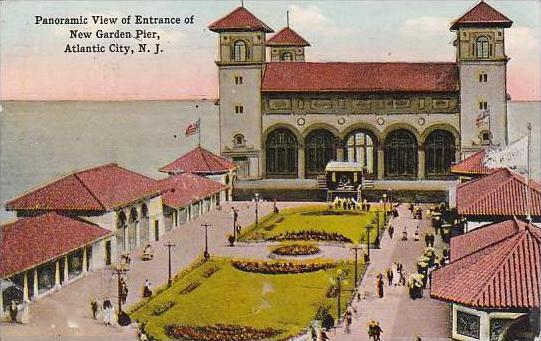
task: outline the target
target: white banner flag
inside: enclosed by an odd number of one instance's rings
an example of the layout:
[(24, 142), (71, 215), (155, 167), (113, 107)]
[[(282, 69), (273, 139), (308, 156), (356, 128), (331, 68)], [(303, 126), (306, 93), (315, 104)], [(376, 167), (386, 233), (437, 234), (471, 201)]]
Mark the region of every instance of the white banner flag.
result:
[(507, 146), (485, 151), (486, 155), (483, 161), (484, 166), (491, 168), (509, 168), (521, 173), (527, 172), (528, 154), (528, 137), (527, 135)]

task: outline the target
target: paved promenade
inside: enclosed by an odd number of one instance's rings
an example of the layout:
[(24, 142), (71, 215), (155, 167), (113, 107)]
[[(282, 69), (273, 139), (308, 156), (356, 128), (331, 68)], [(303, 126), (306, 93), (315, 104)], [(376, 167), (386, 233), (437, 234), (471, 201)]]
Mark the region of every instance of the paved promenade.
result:
[[(392, 222), (396, 229), (392, 241), (386, 232), (380, 249), (371, 251), (371, 262), (360, 286), (361, 296), (367, 296), (358, 302), (355, 299), (353, 304), (358, 314), (353, 316), (353, 322), (348, 335), (342, 326), (329, 334), (332, 340), (349, 341), (368, 340), (367, 330), (369, 321), (374, 320), (380, 322), (380, 326), (383, 330), (382, 341), (398, 340), (409, 340), (414, 341), (416, 336), (420, 336), (423, 341), (432, 340), (448, 340), (449, 330), (448, 332), (449, 310), (447, 305), (429, 298), (429, 289), (425, 290), (423, 299), (412, 300), (409, 296), (407, 287), (384, 285), (384, 297), (378, 299), (376, 289), (376, 277), (379, 272), (383, 273), (394, 262), (398, 261), (404, 265), (406, 273), (416, 272), (416, 260), (422, 255), (425, 245), (423, 237), (424, 233), (434, 231), (429, 220), (421, 220), (421, 241), (413, 241), (413, 236), (418, 220), (414, 220), (406, 206), (402, 205), (399, 209), (399, 217)], [(400, 241), (404, 227), (408, 230), (408, 241)], [(437, 234), (435, 247), (441, 250), (441, 238)]]

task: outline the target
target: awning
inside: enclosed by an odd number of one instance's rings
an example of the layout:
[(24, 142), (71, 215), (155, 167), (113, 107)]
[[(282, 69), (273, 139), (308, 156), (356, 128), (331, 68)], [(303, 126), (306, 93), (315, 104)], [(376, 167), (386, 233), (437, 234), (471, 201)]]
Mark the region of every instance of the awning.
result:
[(325, 171), (328, 172), (338, 171), (341, 172), (362, 172), (363, 170), (363, 166), (361, 163), (355, 162), (342, 162), (332, 161), (327, 164)]

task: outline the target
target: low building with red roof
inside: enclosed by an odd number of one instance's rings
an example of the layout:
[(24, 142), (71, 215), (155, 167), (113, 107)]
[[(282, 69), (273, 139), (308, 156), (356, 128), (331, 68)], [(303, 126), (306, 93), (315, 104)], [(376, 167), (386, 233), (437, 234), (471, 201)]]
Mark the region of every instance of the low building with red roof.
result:
[(541, 184), (530, 179), (528, 186), (525, 177), (508, 169), (505, 168), (497, 170), (486, 176), (469, 181), (458, 185), (456, 192), (456, 208), (459, 215), (466, 217), (468, 221), (467, 230), (470, 230), (488, 223), (501, 221), (509, 219), (515, 216), (525, 218), (529, 212), (534, 222), (538, 223), (541, 222)]
[[(365, 178), (376, 180), (406, 180), (420, 190), (427, 190), (422, 180), (451, 180), (455, 177), (450, 168), (464, 155), (469, 155), (485, 148), (488, 141), (496, 145), (507, 145), (507, 92), (505, 79), (508, 57), (505, 50), (505, 29), (512, 25), (512, 21), (483, 1), (451, 23), (451, 30), (456, 33), (454, 62), (405, 62), (400, 60), (385, 62), (358, 61), (352, 62), (313, 62), (306, 59), (305, 48), (312, 44), (288, 25), (273, 36), (266, 37), (273, 30), (242, 6), (208, 26), (211, 31), (218, 33), (217, 65), (219, 70), (219, 89), (220, 155), (237, 164), (239, 178), (254, 180), (265, 179), (315, 179), (323, 177), (326, 165), (332, 161), (361, 163), (365, 169)], [(288, 182), (300, 188), (302, 182)]]
[[(53, 212), (49, 212), (39, 216), (22, 218), (12, 223), (1, 226), (0, 251), (0, 277), (3, 283), (1, 287), (0, 310), (13, 299), (18, 303), (43, 296), (79, 278), (91, 270), (102, 268), (112, 262), (112, 251), (111, 244), (114, 237), (112, 232), (86, 220)], [(7, 302), (1, 302), (3, 297)]]
[(161, 191), (157, 181), (146, 176), (121, 167), (116, 162), (71, 173), (30, 191), (6, 203), (6, 209), (10, 211), (16, 211), (18, 217), (34, 216), (49, 212), (55, 212), (83, 217), (115, 233), (116, 241), (113, 246), (113, 255), (134, 250), (141, 245), (151, 240), (156, 240), (164, 233)]
[(198, 175), (203, 176), (221, 183), (227, 187), (225, 200), (232, 200), (233, 181), (235, 180), (237, 167), (234, 163), (223, 157), (217, 155), (200, 146), (199, 146), (159, 169), (160, 172), (164, 172), (170, 175), (175, 175), (185, 173), (192, 173)]
[(158, 181), (163, 192), (162, 197), (164, 208), (164, 213), (166, 230), (176, 227), (209, 211), (213, 208), (219, 206), (221, 202), (225, 201), (228, 187), (217, 181), (191, 173), (183, 173), (173, 175)]
[(498, 169), (489, 168), (484, 165), (484, 159), (486, 155), (486, 150), (481, 150), (465, 158), (451, 167), (451, 172), (458, 175), (468, 178), (483, 176), (490, 174), (496, 171)]
[[(452, 304), (452, 338), (456, 340), (497, 340), (503, 332), (509, 333), (508, 327), (523, 316), (538, 314), (541, 300), (540, 294), (541, 268), (541, 228), (517, 219), (510, 220), (488, 225), (451, 239), (451, 263), (433, 272), (430, 291), (431, 297)], [(530, 337), (537, 334), (537, 330), (522, 330), (530, 333)]]

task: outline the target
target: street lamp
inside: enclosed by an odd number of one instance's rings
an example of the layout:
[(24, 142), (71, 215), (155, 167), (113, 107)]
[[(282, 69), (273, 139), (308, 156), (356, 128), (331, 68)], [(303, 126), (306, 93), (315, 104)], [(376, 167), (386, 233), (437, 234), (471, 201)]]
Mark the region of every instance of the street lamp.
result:
[(239, 210), (233, 207), (232, 209), (233, 213), (233, 236), (237, 237), (236, 236), (236, 231), (238, 216), (238, 212)]
[(370, 231), (372, 227), (371, 225), (366, 225), (365, 227), (367, 230), (367, 242), (366, 240), (367, 248), (367, 261), (370, 262)]
[(201, 226), (205, 228), (205, 249), (204, 254), (203, 254), (205, 259), (209, 259), (210, 257), (210, 255), (208, 251), (208, 227), (210, 227), (213, 225), (206, 223), (205, 224), (201, 224)]
[(336, 276), (331, 277), (330, 280), (332, 284), (337, 286), (337, 325), (339, 321), (341, 316), (341, 287), (342, 283), (347, 286), (348, 282), (343, 271), (339, 268), (336, 272)]
[(172, 284), (171, 269), (171, 248), (176, 246), (174, 245), (177, 245), (171, 242), (167, 242), (164, 246), (168, 248), (168, 286), (169, 288)]
[(387, 198), (387, 194), (385, 193), (384, 192), (382, 196), (383, 198), (383, 203), (384, 219), (384, 224), (388, 223), (387, 222), (387, 210), (386, 206)]
[(362, 248), (358, 245), (355, 245), (350, 248), (354, 251), (355, 255), (355, 268), (354, 277), (355, 275), (354, 282), (354, 286), (357, 287), (358, 283), (358, 251)]
[(257, 229), (259, 224), (258, 213), (258, 205), (260, 198), (259, 192), (254, 194), (254, 199), (253, 199), (255, 203), (255, 221), (256, 227)]

